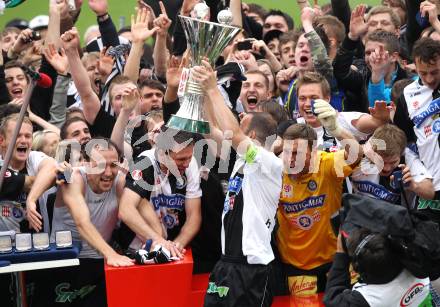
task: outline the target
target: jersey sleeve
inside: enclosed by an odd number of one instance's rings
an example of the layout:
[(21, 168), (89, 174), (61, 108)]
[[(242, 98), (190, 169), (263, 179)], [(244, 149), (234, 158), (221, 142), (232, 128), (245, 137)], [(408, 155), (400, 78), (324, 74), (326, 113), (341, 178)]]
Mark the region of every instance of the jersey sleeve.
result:
[(407, 147), (405, 150), (405, 162), (408, 167), (409, 167), (411, 175), (413, 178), (415, 182), (420, 182), (426, 179), (432, 179), (432, 176), (429, 171), (424, 165), (421, 161), (418, 155), (409, 149)]
[(199, 171), (196, 160), (193, 158), (188, 168), (186, 173), (187, 175), (187, 186), (185, 198), (200, 198), (202, 195), (202, 191), (200, 185), (200, 176)]
[(154, 186), (155, 180), (154, 167), (151, 161), (148, 157), (140, 157), (135, 160), (135, 164), (130, 169), (126, 176), (126, 180), (125, 187), (131, 190), (136, 193), (141, 197), (149, 200)]
[(342, 179), (349, 176), (358, 165), (358, 163), (349, 165), (345, 159), (345, 150), (341, 150), (331, 153), (321, 153), (325, 155), (322, 162), (324, 162), (324, 167), (326, 167), (326, 173), (329, 172), (331, 176), (340, 179)]

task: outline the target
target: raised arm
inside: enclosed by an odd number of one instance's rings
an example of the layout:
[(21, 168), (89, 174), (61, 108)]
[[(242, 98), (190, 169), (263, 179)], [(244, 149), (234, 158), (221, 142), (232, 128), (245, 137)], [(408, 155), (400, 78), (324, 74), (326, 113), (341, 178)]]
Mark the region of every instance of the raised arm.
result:
[(93, 224), (90, 219), (90, 213), (83, 194), (84, 186), (83, 178), (77, 169), (72, 175), (72, 182), (61, 187), (62, 194), (64, 203), (68, 208), (76, 225), (81, 237), (102, 254), (107, 264), (111, 266), (129, 266), (133, 265), (133, 261), (127, 257), (120, 255), (112, 249), (110, 245), (106, 242)]
[(332, 63), (327, 53), (325, 46), (313, 26), (313, 20), (315, 15), (313, 8), (307, 7), (302, 10), (301, 15), (301, 19), (302, 23), (305, 33), (305, 37), (308, 40), (311, 52), (313, 63), (316, 71), (323, 75), (329, 82), (333, 79), (333, 68)]
[(74, 82), (82, 101), (84, 115), (87, 122), (92, 125), (101, 106), (100, 101), (98, 97), (93, 90), (87, 72), (82, 63), (78, 53), (79, 39), (79, 35), (77, 30), (75, 27), (62, 35), (61, 38), (65, 52), (66, 53)]
[(132, 14), (131, 21), (132, 45), (128, 59), (126, 65), (124, 69), (124, 75), (129, 77), (134, 83), (137, 83), (139, 75), (140, 60), (143, 54), (143, 47), (145, 40), (152, 36), (158, 29), (158, 26), (151, 29), (149, 27), (148, 21), (150, 12), (143, 8), (138, 10), (137, 11), (136, 19)]
[(351, 19), (349, 28), (349, 32), (339, 49), (333, 63), (334, 74), (338, 82), (343, 88), (355, 91), (359, 91), (359, 88), (364, 87), (364, 80), (363, 76), (360, 72), (354, 71), (351, 67), (355, 54), (355, 52), (359, 45), (361, 37), (367, 32), (367, 25), (364, 20), (364, 16), (366, 8), (363, 4), (354, 9), (351, 15)]
[(238, 27), (243, 28), (242, 11), (242, 1), (240, 0), (230, 0), (230, 2), (229, 6), (233, 17), (232, 24), (230, 25)]
[(215, 110), (215, 114), (210, 114), (210, 116), (216, 118), (220, 128), (223, 132), (230, 131), (232, 132), (232, 145), (237, 152), (242, 155), (246, 154), (248, 147), (253, 143), (241, 130), (238, 122), (231, 111), (226, 105), (223, 97), (217, 87), (217, 83), (216, 74), (208, 62), (202, 60), (203, 66), (198, 66), (193, 68), (192, 73), (195, 80), (197, 82), (201, 85), (205, 93), (205, 104), (212, 104), (212, 108), (206, 108), (206, 111)]
[(158, 29), (156, 33), (156, 37), (153, 54), (154, 67), (156, 75), (161, 78), (165, 78), (166, 75), (167, 65), (169, 59), (170, 53), (167, 47), (168, 30), (171, 25), (172, 21), (168, 17), (165, 6), (163, 5), (162, 1), (159, 2), (161, 13), (158, 18), (155, 19), (153, 23)]
[[(338, 124), (337, 117), (337, 112), (328, 102), (321, 99), (316, 99), (314, 105), (314, 111), (318, 114), (317, 116), (322, 125), (326, 130), (329, 133), (340, 141), (348, 142), (344, 149), (344, 159), (346, 160), (350, 158), (350, 154), (352, 151), (354, 149), (357, 154), (355, 161), (350, 161), (350, 165), (357, 164), (363, 156), (363, 152), (362, 147), (357, 141), (351, 133), (343, 128)], [(355, 147), (357, 148), (353, 148), (353, 144)]]
[(118, 35), (117, 30), (108, 12), (108, 0), (89, 0), (88, 3), (91, 10), (95, 13), (99, 27), (100, 32), (103, 46), (107, 47), (119, 45), (119, 39)]
[(132, 84), (127, 84), (122, 94), (122, 106), (121, 111), (117, 118), (116, 122), (111, 135), (111, 139), (118, 147), (120, 151), (125, 153), (124, 146), (125, 142), (124, 140), (124, 136), (128, 122), (129, 122), (129, 118), (135, 107), (138, 105), (140, 97), (138, 89), (136, 85)]

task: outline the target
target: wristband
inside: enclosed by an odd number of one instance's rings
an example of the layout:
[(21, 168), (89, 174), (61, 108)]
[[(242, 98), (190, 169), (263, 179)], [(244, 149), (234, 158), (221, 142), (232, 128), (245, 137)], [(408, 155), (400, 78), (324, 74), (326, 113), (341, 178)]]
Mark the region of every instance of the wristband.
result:
[(102, 22), (108, 19), (109, 18), (109, 14), (107, 13), (101, 15), (97, 15), (97, 18), (98, 22)]

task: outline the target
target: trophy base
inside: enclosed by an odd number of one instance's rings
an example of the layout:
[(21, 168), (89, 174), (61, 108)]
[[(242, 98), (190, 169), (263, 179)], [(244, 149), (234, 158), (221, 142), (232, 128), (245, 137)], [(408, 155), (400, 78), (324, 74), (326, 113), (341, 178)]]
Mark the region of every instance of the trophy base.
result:
[(187, 131), (188, 132), (202, 134), (209, 134), (210, 130), (209, 123), (205, 121), (194, 120), (173, 115), (168, 122), (166, 126), (174, 129)]

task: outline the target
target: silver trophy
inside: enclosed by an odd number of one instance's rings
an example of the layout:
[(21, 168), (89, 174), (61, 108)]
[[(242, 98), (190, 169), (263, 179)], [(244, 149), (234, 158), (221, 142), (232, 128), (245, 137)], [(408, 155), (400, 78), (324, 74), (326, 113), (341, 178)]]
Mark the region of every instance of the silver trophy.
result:
[(200, 86), (191, 78), (191, 67), (201, 65), (202, 58), (207, 58), (212, 66), (224, 50), (239, 32), (239, 28), (231, 26), (232, 18), (232, 14), (228, 9), (221, 11), (218, 15), (219, 24), (203, 20), (206, 17), (207, 7), (202, 7), (202, 3), (199, 3), (195, 13), (196, 18), (192, 18), (178, 15), (182, 24), (191, 54), (191, 63), (188, 71), (182, 73), (181, 82), (179, 86), (183, 88), (183, 96), (180, 100), (181, 104), (179, 111), (171, 117), (167, 124), (168, 127), (195, 133), (208, 134), (210, 131), (208, 122), (203, 118), (203, 108), (204, 94)]

